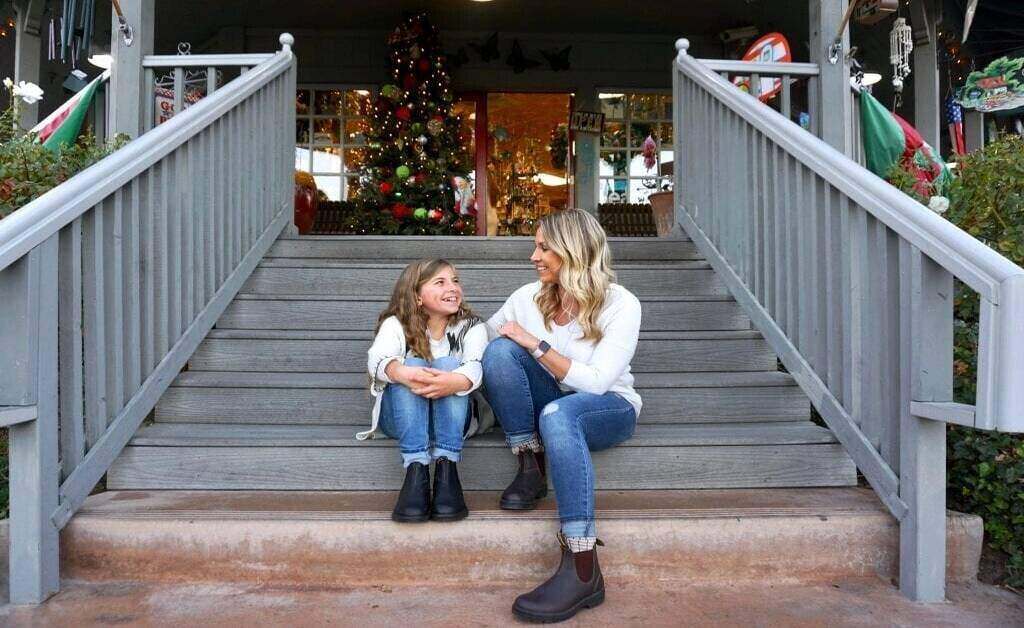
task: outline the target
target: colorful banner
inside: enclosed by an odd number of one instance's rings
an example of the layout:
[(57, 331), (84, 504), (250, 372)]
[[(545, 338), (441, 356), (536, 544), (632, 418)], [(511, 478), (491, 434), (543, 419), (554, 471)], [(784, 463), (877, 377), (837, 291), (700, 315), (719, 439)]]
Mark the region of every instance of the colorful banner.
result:
[(1007, 56), (994, 61), (983, 71), (970, 72), (964, 87), (957, 91), (957, 100), (964, 108), (975, 109), (981, 112), (991, 112), (1018, 108), (1024, 106), (1024, 58), (1009, 59)]

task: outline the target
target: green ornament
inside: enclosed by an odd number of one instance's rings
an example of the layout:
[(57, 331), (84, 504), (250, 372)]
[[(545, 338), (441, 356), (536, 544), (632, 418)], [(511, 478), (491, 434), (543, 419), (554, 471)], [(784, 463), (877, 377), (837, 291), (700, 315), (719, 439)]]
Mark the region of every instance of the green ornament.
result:
[(389, 85), (384, 85), (381, 89), (381, 94), (385, 97), (393, 100), (400, 95), (401, 91), (397, 86), (392, 84), (387, 84)]
[(396, 168), (395, 172), (396, 176), (400, 179), (406, 179), (410, 176), (411, 172), (408, 166), (402, 165)]
[(424, 126), (421, 122), (417, 122), (411, 125), (411, 130), (414, 135), (418, 135), (424, 133)]
[(415, 210), (413, 216), (414, 214), (415, 219), (420, 220), (426, 220), (428, 212), (425, 207), (420, 207)]

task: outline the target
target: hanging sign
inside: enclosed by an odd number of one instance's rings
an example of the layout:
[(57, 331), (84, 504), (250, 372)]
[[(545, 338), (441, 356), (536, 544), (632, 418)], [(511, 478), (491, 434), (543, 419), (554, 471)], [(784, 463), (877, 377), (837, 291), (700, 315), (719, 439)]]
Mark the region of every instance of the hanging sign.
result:
[(898, 0), (862, 0), (856, 7), (854, 18), (858, 23), (865, 25), (869, 25), (877, 23), (885, 19), (898, 10)]
[(1024, 57), (1012, 59), (1003, 57), (993, 61), (982, 71), (975, 71), (970, 73), (964, 86), (957, 93), (957, 100), (963, 107), (985, 112), (1013, 109), (1024, 106)]
[(605, 114), (597, 112), (573, 111), (570, 120), (570, 130), (579, 132), (590, 133), (602, 133), (603, 129)]
[[(158, 125), (167, 121), (174, 116), (174, 90), (171, 88), (157, 87), (154, 90), (155, 104), (155, 124)], [(202, 99), (203, 95), (200, 91), (192, 89), (185, 91), (182, 106), (183, 110), (188, 108), (197, 102)]]
[[(742, 59), (744, 61), (766, 63), (786, 63), (792, 61), (791, 49), (788, 41), (785, 36), (778, 32), (774, 32), (765, 35), (753, 43)], [(782, 77), (778, 78), (761, 78), (759, 99), (763, 102), (768, 102), (782, 90)], [(751, 92), (750, 77), (735, 77), (732, 82), (744, 91)]]

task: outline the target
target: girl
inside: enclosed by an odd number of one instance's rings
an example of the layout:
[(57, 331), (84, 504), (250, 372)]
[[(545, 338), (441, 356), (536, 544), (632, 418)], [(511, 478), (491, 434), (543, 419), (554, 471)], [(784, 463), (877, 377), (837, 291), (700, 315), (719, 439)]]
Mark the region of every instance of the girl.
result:
[[(391, 519), (401, 522), (421, 522), (429, 519), (450, 521), (464, 518), (468, 513), (457, 471), (465, 436), (476, 431), (477, 425), (471, 413), (470, 393), (479, 388), (482, 378), (481, 358), (488, 342), (486, 326), (463, 301), (463, 293), (455, 268), (443, 259), (425, 259), (411, 264), (404, 269), (396, 283), (388, 306), (379, 316), (374, 341), (368, 352), (368, 369), (371, 379), (371, 392), (375, 398), (370, 430), (356, 435), (361, 440), (374, 437), (378, 430), (397, 440), (407, 474)], [(429, 474), (430, 461), (436, 462), (432, 498)]]
[(640, 300), (616, 282), (605, 234), (595, 217), (580, 209), (571, 209), (547, 215), (539, 221), (532, 258), (539, 280), (516, 290), (487, 324), (497, 338), (487, 347), (483, 363), (485, 386), (489, 401), (519, 462), (519, 472), (500, 498), (502, 509), (529, 510), (547, 493), (547, 475), (552, 479), (562, 526), (558, 535), (562, 561), (555, 575), (532, 591), (518, 597), (512, 608), (517, 616), (532, 621), (560, 621), (573, 616), (580, 608), (597, 606), (604, 600), (605, 588), (596, 553), (597, 540), (594, 513), (594, 470), (590, 452), (609, 448), (631, 438), (642, 403), (634, 387), (630, 364), (636, 349), (641, 320)]

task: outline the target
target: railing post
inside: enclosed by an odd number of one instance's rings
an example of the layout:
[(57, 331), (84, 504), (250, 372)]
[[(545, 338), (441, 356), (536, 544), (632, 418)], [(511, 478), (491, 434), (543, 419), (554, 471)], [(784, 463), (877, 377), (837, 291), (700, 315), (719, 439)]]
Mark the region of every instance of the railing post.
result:
[(852, 94), (849, 81), (850, 75), (846, 55), (849, 50), (849, 28), (843, 30), (835, 63), (830, 54), (837, 28), (841, 22), (847, 5), (847, 0), (809, 0), (811, 61), (820, 65), (820, 75), (812, 104), (813, 114), (820, 119), (812, 120), (812, 127), (820, 129), (820, 138), (843, 154), (848, 155), (853, 141), (851, 136)]
[(11, 426), (9, 434), (10, 496), (10, 601), (15, 604), (39, 604), (59, 589), (58, 530), (50, 518), (58, 506), (59, 465), (58, 456), (57, 324), (57, 264), (58, 238), (55, 234), (23, 258), (0, 273), (0, 370), (6, 374), (0, 384), (0, 405), (36, 406), (36, 420)]
[(901, 348), (900, 485), (900, 496), (909, 509), (900, 523), (900, 589), (905, 596), (915, 601), (934, 602), (944, 600), (946, 564), (946, 424), (912, 415), (909, 401), (952, 401), (953, 366), (953, 275), (904, 241), (900, 249), (901, 280), (909, 283), (909, 290), (902, 290), (901, 317)]
[(131, 45), (127, 44), (119, 29), (118, 17), (115, 12), (112, 17), (111, 52), (114, 60), (110, 82), (108, 111), (111, 119), (108, 128), (112, 138), (115, 134), (123, 133), (134, 139), (143, 132), (149, 124), (143, 125), (143, 113), (147, 110), (144, 99), (154, 99), (153, 88), (144, 81), (143, 58), (153, 53), (154, 40), (155, 0), (121, 0), (120, 5), (124, 12), (127, 23), (133, 29)]

